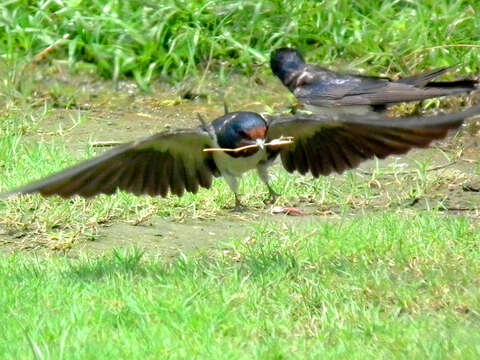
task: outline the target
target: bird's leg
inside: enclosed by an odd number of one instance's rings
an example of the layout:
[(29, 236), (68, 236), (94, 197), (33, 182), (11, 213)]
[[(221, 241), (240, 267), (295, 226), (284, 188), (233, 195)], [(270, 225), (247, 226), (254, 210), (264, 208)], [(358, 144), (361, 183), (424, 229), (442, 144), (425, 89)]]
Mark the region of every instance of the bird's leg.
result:
[(269, 185), (271, 184), (266, 183), (267, 188), (269, 192), (269, 198), (264, 202), (269, 203), (270, 203), (274, 204), (277, 200), (280, 195), (281, 194), (279, 194), (273, 190), (273, 188)]
[(207, 128), (207, 124), (205, 120), (201, 114), (199, 113), (197, 113), (197, 117), (200, 122), (202, 126), (206, 131)]
[(234, 194), (235, 199), (235, 203), (234, 212), (238, 212), (246, 210), (246, 208), (241, 202), (239, 198), (238, 191), (239, 185), (237, 177), (234, 176), (228, 173), (224, 173), (223, 176), (225, 180)]
[(237, 193), (234, 193), (235, 200), (235, 204), (234, 211), (237, 212), (241, 212), (246, 210), (247, 209), (241, 202)]
[(268, 203), (275, 203), (280, 194), (274, 191), (269, 182), (269, 177), (267, 168), (271, 164), (267, 162), (257, 166), (257, 171), (261, 180), (263, 181), (266, 186), (269, 192), (269, 197), (263, 202)]

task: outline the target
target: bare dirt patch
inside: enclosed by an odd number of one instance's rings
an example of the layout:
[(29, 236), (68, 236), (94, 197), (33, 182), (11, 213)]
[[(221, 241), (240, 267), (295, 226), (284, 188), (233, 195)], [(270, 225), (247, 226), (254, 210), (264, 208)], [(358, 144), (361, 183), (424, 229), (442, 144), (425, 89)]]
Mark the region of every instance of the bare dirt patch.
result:
[[(223, 101), (228, 103), (232, 111), (245, 110), (262, 112), (268, 110), (283, 111), (291, 103), (291, 96), (276, 79), (262, 75), (249, 79), (237, 77), (225, 83), (213, 78), (199, 84), (197, 80), (176, 88), (158, 82), (153, 86), (150, 94), (142, 93), (132, 81), (121, 82), (115, 90), (115, 85), (86, 75), (77, 77), (70, 76), (62, 66), (57, 66), (54, 73), (35, 77), (32, 86), (38, 86), (36, 98), (40, 113), (45, 102), (49, 107), (49, 111), (38, 117), (38, 121), (21, 140), (27, 142), (63, 142), (69, 151), (79, 154), (94, 142), (127, 142), (172, 128), (197, 126), (196, 112), (210, 119), (223, 115)], [(301, 226), (306, 223), (331, 221), (345, 215), (337, 207), (327, 208), (300, 200), (296, 205), (308, 215), (296, 217), (270, 214), (269, 206), (238, 215), (226, 210), (207, 220), (194, 218), (179, 222), (153, 215), (147, 222), (136, 225), (123, 221), (113, 221), (100, 225), (96, 239), (76, 242), (67, 250), (71, 257), (81, 253), (102, 254), (116, 248), (137, 246), (150, 254), (169, 257), (222, 247), (233, 239), (248, 239), (254, 226), (266, 221), (275, 221), (280, 226)], [(388, 169), (393, 162), (403, 164), (400, 170), (387, 170), (379, 177), (375, 178), (376, 164), (373, 160), (361, 166), (358, 171), (372, 187), (378, 187), (380, 195), (368, 205), (352, 210), (349, 215), (354, 216), (388, 208), (388, 195), (408, 186), (409, 172), (418, 179), (418, 162), (429, 162), (425, 173), (438, 175), (438, 184), (429, 187), (428, 193), (413, 194), (408, 202), (398, 205), (403, 209), (438, 209), (453, 213), (477, 217), (477, 211), (480, 207), (480, 172), (477, 164), (480, 152), (479, 129), (478, 121), (473, 121), (460, 136), (453, 135), (448, 140), (438, 143), (436, 149), (413, 151), (406, 156), (391, 158), (381, 162), (382, 168)], [(9, 253), (19, 250), (31, 249), (38, 250), (37, 246), (28, 247), (16, 234), (6, 233), (0, 235), (0, 251)]]

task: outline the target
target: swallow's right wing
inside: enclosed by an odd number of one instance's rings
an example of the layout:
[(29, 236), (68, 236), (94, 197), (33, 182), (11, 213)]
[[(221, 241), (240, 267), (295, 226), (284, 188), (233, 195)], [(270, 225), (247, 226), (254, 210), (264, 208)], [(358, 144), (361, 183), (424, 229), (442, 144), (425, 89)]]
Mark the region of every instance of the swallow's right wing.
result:
[(138, 194), (160, 195), (165, 197), (169, 190), (173, 193), (180, 196), (186, 191), (197, 193), (199, 186), (209, 188), (212, 182), (212, 176), (218, 176), (219, 172), (210, 154), (202, 151), (205, 148), (212, 147), (212, 140), (207, 131), (200, 128), (171, 131), (157, 134), (147, 138), (118, 147), (99, 156), (39, 181), (4, 194), (0, 195), (1, 199), (17, 194), (39, 193), (45, 196), (58, 195), (66, 198), (76, 194), (85, 197), (91, 197), (101, 193), (112, 194), (118, 189)]

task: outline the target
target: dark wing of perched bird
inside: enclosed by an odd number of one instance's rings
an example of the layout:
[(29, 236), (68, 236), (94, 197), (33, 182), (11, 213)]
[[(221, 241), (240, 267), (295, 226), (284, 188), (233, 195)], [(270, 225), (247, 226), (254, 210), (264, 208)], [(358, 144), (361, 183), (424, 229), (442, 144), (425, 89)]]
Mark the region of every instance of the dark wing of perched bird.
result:
[(308, 104), (321, 106), (378, 105), (385, 105), (411, 101), (416, 101), (436, 97), (470, 92), (477, 89), (477, 80), (464, 80), (448, 82), (431, 82), (431, 80), (445, 73), (449, 68), (438, 69), (422, 74), (406, 78), (396, 81), (386, 78), (363, 76), (337, 73), (323, 68), (306, 64), (304, 72), (300, 73), (293, 92), (300, 102)]
[(99, 156), (66, 170), (42, 180), (1, 195), (5, 197), (17, 194), (39, 193), (45, 196), (56, 195), (67, 197), (77, 194), (87, 198), (101, 193), (112, 194), (118, 189), (138, 194), (160, 195), (165, 197), (170, 189), (173, 194), (182, 195), (185, 190), (196, 193), (199, 187), (210, 188), (212, 181), (212, 176), (218, 176), (218, 170), (210, 154), (201, 151), (205, 148), (212, 147), (212, 141), (207, 131), (200, 128), (173, 131), (161, 133), (147, 138), (118, 147)]
[(336, 120), (327, 117), (321, 118), (315, 115), (300, 115), (271, 118), (268, 130), (268, 141), (284, 136), (290, 136), (294, 138), (294, 143), (277, 150), (280, 154), (283, 165), (287, 171), (292, 172), (296, 170), (303, 175), (310, 171), (315, 178), (321, 175), (327, 175), (333, 172), (341, 173), (345, 170), (357, 167), (360, 163), (375, 156), (382, 159), (391, 154), (403, 154), (416, 147), (425, 148), (434, 140), (446, 137), (448, 130), (458, 128), (466, 118), (471, 117), (480, 113), (480, 104), (463, 112), (427, 117), (387, 118), (380, 118), (373, 116), (358, 117), (343, 115)]

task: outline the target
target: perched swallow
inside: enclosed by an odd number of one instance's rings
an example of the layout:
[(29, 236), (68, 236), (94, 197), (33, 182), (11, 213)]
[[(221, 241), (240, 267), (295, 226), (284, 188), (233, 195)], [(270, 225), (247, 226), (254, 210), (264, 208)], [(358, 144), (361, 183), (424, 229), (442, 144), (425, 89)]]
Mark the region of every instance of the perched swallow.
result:
[(443, 96), (470, 92), (477, 89), (477, 80), (463, 80), (448, 82), (431, 82), (445, 73), (451, 68), (442, 68), (394, 81), (388, 78), (357, 75), (336, 72), (317, 66), (306, 63), (301, 55), (296, 49), (282, 48), (272, 52), (270, 64), (272, 71), (295, 96), (300, 103), (315, 111), (315, 107), (334, 107), (346, 112), (354, 112), (359, 114), (359, 110), (370, 111), (384, 111), (388, 105), (404, 102), (414, 101)]
[[(285, 169), (289, 172), (310, 173), (316, 177), (357, 167), (361, 162), (375, 157), (382, 159), (391, 154), (402, 154), (416, 147), (425, 148), (434, 140), (444, 138), (449, 130), (458, 128), (465, 119), (480, 113), (480, 104), (462, 112), (437, 116), (394, 119), (388, 117), (343, 115), (337, 118), (308, 114), (265, 117), (253, 112), (232, 112), (220, 117), (208, 124), (204, 122), (196, 128), (168, 131), (118, 147), (99, 156), (51, 176), (0, 196), (4, 198), (17, 194), (39, 193), (45, 196), (59, 195), (65, 198), (75, 195), (90, 197), (100, 194), (114, 194), (118, 189), (138, 194), (167, 196), (168, 192), (181, 196), (185, 191), (196, 193), (200, 187), (210, 188), (213, 177), (223, 176), (234, 193), (236, 209), (241, 207), (238, 195), (238, 180), (242, 174), (256, 168), (261, 179), (265, 183), (272, 199), (278, 196), (270, 185), (267, 169), (279, 155)], [(292, 143), (281, 147), (265, 146), (266, 142), (286, 136), (293, 137)], [(255, 145), (239, 152), (206, 152), (205, 149), (218, 148), (236, 149), (250, 145)]]

